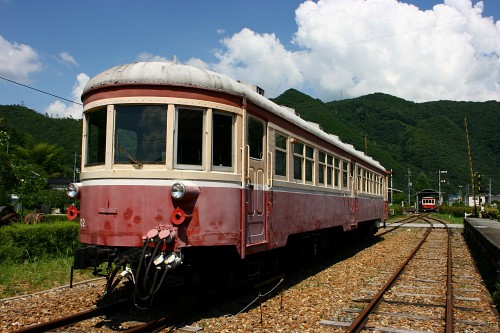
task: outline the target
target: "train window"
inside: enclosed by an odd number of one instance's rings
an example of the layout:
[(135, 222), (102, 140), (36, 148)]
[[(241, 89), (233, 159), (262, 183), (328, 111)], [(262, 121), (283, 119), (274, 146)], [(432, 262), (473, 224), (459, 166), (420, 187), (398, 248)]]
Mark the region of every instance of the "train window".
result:
[(178, 108), (177, 113), (177, 129), (176, 133), (177, 137), (176, 148), (176, 161), (177, 165), (187, 165), (202, 166), (203, 157), (202, 155), (203, 151), (204, 123), (204, 110)]
[(105, 160), (106, 142), (106, 124), (107, 115), (106, 108), (101, 108), (97, 110), (90, 112), (86, 114), (87, 129), (86, 156), (86, 160), (85, 165), (91, 165), (104, 164)]
[(327, 156), (324, 152), (320, 151), (319, 150), (318, 157), (318, 184), (323, 185), (325, 184), (326, 162), (326, 156)]
[(212, 165), (217, 168), (218, 167), (232, 168), (233, 164), (233, 116), (227, 114), (215, 113), (213, 114), (212, 131), (213, 138), (212, 141)]
[(327, 155), (327, 184), (329, 187), (332, 186), (333, 168), (333, 156), (329, 155)]
[(357, 171), (357, 185), (356, 189), (361, 192), (362, 190), (362, 171), (361, 167), (358, 166)]
[(293, 159), (294, 163), (294, 179), (298, 180), (302, 180), (302, 172), (304, 160), (304, 144), (299, 142), (295, 142), (293, 146), (294, 155)]
[(166, 111), (167, 107), (164, 105), (116, 105), (115, 128), (115, 154), (114, 159), (115, 163), (145, 163), (158, 164), (165, 163), (166, 157)]
[(256, 159), (263, 159), (263, 154), (264, 152), (263, 148), (264, 134), (264, 123), (257, 119), (252, 117), (248, 117), (248, 143), (250, 147), (250, 157)]
[(311, 182), (313, 181), (314, 158), (314, 148), (306, 145), (305, 148), (305, 177), (306, 181)]
[(275, 174), (281, 176), (286, 176), (287, 166), (287, 137), (281, 134), (276, 133), (275, 138)]
[(362, 184), (363, 186), (362, 191), (364, 192), (368, 192), (368, 181), (367, 170), (365, 169), (363, 169), (363, 184)]
[(341, 172), (340, 165), (340, 160), (337, 158), (335, 158), (334, 165), (334, 186), (335, 188), (339, 188), (340, 186), (340, 176)]
[(342, 187), (343, 189), (347, 189), (349, 188), (348, 179), (348, 162), (346, 161), (342, 161), (343, 168), (342, 177)]

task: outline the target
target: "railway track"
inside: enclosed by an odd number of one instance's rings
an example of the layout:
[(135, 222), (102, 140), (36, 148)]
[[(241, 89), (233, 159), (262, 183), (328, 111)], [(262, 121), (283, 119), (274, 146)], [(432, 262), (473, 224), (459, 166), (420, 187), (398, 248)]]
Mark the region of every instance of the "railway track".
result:
[[(240, 312), (254, 295), (237, 296), (226, 304), (209, 306), (209, 310), (200, 308), (194, 302), (184, 315), (173, 310), (180, 306), (177, 297), (163, 297), (163, 310), (152, 316), (137, 316), (129, 309), (117, 314), (110, 313), (98, 319), (88, 320), (67, 329), (85, 331), (97, 328), (101, 332), (173, 332), (200, 331), (208, 333), (220, 332), (224, 329), (236, 331), (236, 327), (251, 331), (257, 327), (270, 329), (287, 325), (296, 325), (283, 331), (302, 331), (329, 332), (347, 329), (367, 304), (371, 302), (377, 292), (403, 261), (426, 230), (422, 228), (399, 228), (399, 232), (393, 233), (383, 240), (375, 240), (364, 252), (372, 254), (364, 264), (358, 264), (362, 256), (346, 254), (332, 263), (319, 262), (320, 269), (310, 269), (315, 275), (300, 278), (300, 282), (294, 282), (292, 276), (287, 276), (286, 283), (276, 297), (269, 297)], [(422, 247), (408, 263), (398, 279), (384, 295), (381, 302), (371, 314), (362, 329), (371, 328), (394, 332), (445, 332), (446, 301), (453, 299), (452, 313), (455, 332), (498, 332), (498, 319), (489, 317), (488, 300), (484, 298), (484, 287), (475, 272), (467, 255), (468, 251), (459, 232), (451, 228), (452, 268), (452, 288), (448, 287), (445, 277), (449, 269), (446, 257), (449, 245), (447, 229), (441, 227), (432, 229)], [(323, 319), (331, 319), (345, 322), (335, 328), (318, 323)], [(397, 245), (378, 252), (377, 247), (385, 247), (385, 242), (392, 242)], [(431, 218), (422, 216), (417, 222), (438, 223)], [(20, 332), (48, 331), (34, 326)], [(355, 287), (355, 291), (344, 296), (336, 292), (342, 290), (344, 294)], [(378, 265), (377, 261), (385, 259), (389, 259), (384, 265)], [(308, 315), (303, 315), (308, 308), (315, 309)], [(452, 290), (452, 298), (447, 297), (446, 290)], [(345, 270), (335, 267), (350, 264)], [(188, 325), (181, 328), (180, 322)], [(233, 313), (226, 316), (220, 314)], [(362, 253), (357, 250), (352, 253)]]
[[(386, 226), (387, 230), (381, 232), (376, 234), (376, 236), (382, 236), (389, 233), (394, 231), (407, 224), (409, 224), (417, 221), (429, 215), (429, 213), (424, 213), (422, 214), (412, 215), (396, 222), (391, 223), (390, 225)], [(398, 224), (396, 225), (392, 226), (394, 225), (392, 224)]]
[(122, 300), (115, 303), (100, 307), (80, 312), (70, 315), (59, 318), (43, 323), (29, 326), (16, 331), (14, 333), (24, 333), (41, 332), (45, 332), (53, 330), (67, 326), (76, 324), (76, 323), (96, 317), (109, 314), (120, 310), (126, 307), (130, 303), (126, 300)]
[[(455, 328), (461, 327), (460, 332), (489, 332), (487, 322), (456, 319), (454, 313), (455, 309), (462, 311), (483, 311), (478, 308), (455, 305), (457, 300), (479, 301), (479, 299), (459, 296), (454, 290), (454, 280), (459, 280), (460, 276), (454, 275), (453, 264), (452, 242), (453, 236), (451, 229), (442, 221), (432, 218), (427, 215), (423, 215), (413, 219), (406, 219), (412, 222), (419, 220), (430, 223), (420, 242), (394, 273), (382, 272), (377, 280), (384, 281), (384, 275), (391, 275), (385, 283), (376, 283), (377, 287), (382, 285), (378, 291), (366, 291), (373, 297), (362, 297), (353, 299), (353, 303), (366, 305), (360, 309), (358, 305), (344, 310), (348, 313), (357, 314), (351, 322), (342, 322), (326, 320), (320, 321), (322, 325), (345, 328), (347, 332), (359, 332), (366, 330), (381, 332), (402, 332), (406, 333), (429, 332), (443, 332), (447, 333), (456, 332)], [(445, 228), (433, 228), (433, 223), (444, 224)], [(458, 288), (458, 291), (474, 291), (466, 288)]]

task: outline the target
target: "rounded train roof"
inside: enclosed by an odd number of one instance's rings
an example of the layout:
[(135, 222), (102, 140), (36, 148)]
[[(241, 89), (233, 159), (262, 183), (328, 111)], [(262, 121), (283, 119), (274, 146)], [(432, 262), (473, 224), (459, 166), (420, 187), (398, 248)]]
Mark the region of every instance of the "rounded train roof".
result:
[(213, 90), (225, 91), (237, 94), (243, 94), (242, 89), (242, 84), (228, 77), (208, 70), (186, 65), (167, 62), (137, 62), (135, 63), (125, 64), (113, 67), (98, 74), (88, 82), (83, 91), (83, 95), (95, 89), (107, 86), (120, 85), (140, 84), (157, 85), (173, 85), (198, 87)]
[(248, 85), (212, 71), (191, 66), (167, 62), (137, 62), (113, 67), (102, 72), (93, 77), (86, 85), (83, 91), (82, 97), (94, 90), (111, 86), (136, 85), (169, 85), (193, 87), (224, 92), (245, 97), (251, 102), (303, 128), (317, 136), (364, 161), (370, 165), (384, 172), (387, 170), (379, 162), (357, 150), (351, 145), (343, 142), (335, 135), (327, 134), (316, 125), (302, 119), (284, 107), (276, 104), (258, 93)]

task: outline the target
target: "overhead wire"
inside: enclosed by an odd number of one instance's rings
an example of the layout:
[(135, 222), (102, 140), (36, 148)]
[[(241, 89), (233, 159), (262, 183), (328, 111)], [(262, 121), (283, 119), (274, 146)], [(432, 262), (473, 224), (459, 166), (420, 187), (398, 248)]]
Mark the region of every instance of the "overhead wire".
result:
[(36, 91), (62, 100), (79, 105), (83, 105), (84, 104), (71, 100), (67, 99), (63, 97), (47, 92), (33, 87), (8, 79), (4, 77), (0, 76), (0, 79), (22, 86)]

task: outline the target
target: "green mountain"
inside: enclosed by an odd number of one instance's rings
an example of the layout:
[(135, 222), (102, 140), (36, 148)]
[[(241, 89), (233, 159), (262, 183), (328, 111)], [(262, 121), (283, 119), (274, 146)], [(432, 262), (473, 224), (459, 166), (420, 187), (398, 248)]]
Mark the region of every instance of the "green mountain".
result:
[[(12, 152), (14, 146), (19, 146), (27, 148), (35, 144), (42, 143), (53, 144), (61, 148), (62, 159), (65, 163), (64, 168), (65, 172), (64, 177), (73, 177), (74, 154), (81, 155), (82, 121), (70, 118), (51, 118), (19, 105), (0, 105), (0, 119), (4, 119), (0, 123), (0, 129), (5, 131), (10, 135), (9, 148)], [(80, 161), (77, 161), (78, 166)]]
[[(353, 99), (336, 101), (325, 103), (291, 88), (272, 101), (296, 109), (302, 118), (320, 124), (326, 132), (336, 134), (344, 141), (353, 145), (379, 161), (385, 168), (393, 170), (394, 188), (406, 191), (409, 171), (413, 189), (418, 188), (417, 182), (427, 181), (429, 188), (438, 189), (438, 170), (447, 170), (446, 174), (441, 174), (442, 186), (441, 190), (450, 194), (465, 193), (466, 186), (471, 183), (465, 123), (466, 117), (474, 172), (480, 172), (482, 176), (482, 186), (485, 192), (489, 191), (490, 179), (493, 194), (499, 194), (500, 139), (497, 128), (500, 123), (500, 102), (495, 101), (481, 102), (466, 102), (444, 101), (416, 103), (382, 93), (377, 93)], [(81, 135), (82, 121), (69, 118), (65, 119), (51, 118), (24, 107), (16, 105), (0, 106), (1, 127), (10, 134), (10, 146), (17, 145), (25, 147), (35, 143), (46, 142), (63, 148), (64, 160), (68, 162), (65, 168), (70, 176), (73, 169), (74, 155), (81, 153)]]
[(372, 94), (353, 99), (325, 103), (292, 89), (273, 99), (276, 103), (296, 109), (303, 119), (319, 123), (325, 131), (338, 135), (343, 141), (353, 144), (357, 149), (365, 152), (377, 160), (388, 169), (393, 169), (394, 187), (406, 191), (408, 182), (408, 171), (415, 190), (417, 178), (427, 178), (429, 187), (437, 190), (439, 186), (438, 174), (439, 170), (447, 172), (441, 174), (441, 191), (451, 194), (465, 194), (465, 189), (471, 182), (465, 123), (466, 117), (474, 172), (481, 172), (483, 192), (489, 192), (490, 179), (493, 194), (499, 193), (500, 139), (497, 128), (500, 123), (500, 102), (495, 101), (481, 102), (466, 102), (444, 101), (416, 103), (382, 93)]

